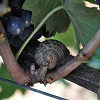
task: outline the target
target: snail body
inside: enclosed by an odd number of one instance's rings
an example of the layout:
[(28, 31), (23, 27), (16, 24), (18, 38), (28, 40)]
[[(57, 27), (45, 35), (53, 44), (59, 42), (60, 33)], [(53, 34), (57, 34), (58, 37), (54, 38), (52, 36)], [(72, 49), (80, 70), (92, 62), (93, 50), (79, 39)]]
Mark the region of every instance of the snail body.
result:
[(43, 82), (45, 78), (45, 76), (48, 70), (52, 70), (53, 69), (58, 65), (64, 60), (65, 60), (66, 57), (70, 55), (69, 51), (66, 47), (65, 45), (60, 42), (56, 40), (47, 40), (39, 44), (35, 51), (35, 56), (34, 54), (35, 62), (39, 67), (39, 68), (36, 72), (35, 76), (36, 76), (37, 81)]
[(39, 42), (33, 41), (35, 42), (30, 41), (29, 43), (30, 44), (26, 46), (25, 51), (24, 49), (18, 61), (19, 63), (27, 72), (28, 69), (30, 73), (33, 81), (32, 80), (33, 84), (37, 82), (42, 82), (43, 84), (45, 77), (45, 76), (47, 73), (47, 72), (52, 70), (59, 67), (57, 66), (60, 65), (63, 61), (66, 58), (70, 55), (69, 51), (66, 47), (65, 45), (60, 42), (59, 41), (50, 39), (51, 40), (47, 40), (43, 42)]

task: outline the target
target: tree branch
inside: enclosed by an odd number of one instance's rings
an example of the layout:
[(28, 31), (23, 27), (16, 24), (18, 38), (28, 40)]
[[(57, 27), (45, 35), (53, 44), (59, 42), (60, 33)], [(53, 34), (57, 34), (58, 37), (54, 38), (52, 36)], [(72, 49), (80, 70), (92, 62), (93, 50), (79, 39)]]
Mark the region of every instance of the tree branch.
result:
[(81, 65), (73, 71), (68, 75), (63, 78), (66, 79), (79, 85), (96, 93), (97, 93), (97, 91), (100, 87), (100, 71), (96, 70), (92, 68), (91, 68), (85, 64), (83, 64)]
[(0, 33), (4, 34), (0, 36), (4, 36), (0, 38), (0, 42), (2, 38), (5, 37), (4, 43), (3, 41), (0, 45), (0, 53), (3, 59), (7, 69), (10, 74), (15, 81), (20, 84), (24, 85), (30, 82), (31, 82), (31, 77), (26, 73), (24, 71), (19, 65), (16, 61), (14, 56), (13, 55), (8, 42), (5, 36), (5, 32), (6, 33), (0, 20)]
[(46, 83), (51, 83), (56, 81), (61, 78), (66, 76), (67, 75), (75, 69), (86, 60), (91, 56), (93, 56), (91, 55), (95, 52), (96, 48), (100, 45), (100, 29), (97, 33), (92, 39), (82, 50), (78, 55), (71, 60), (69, 61), (64, 65), (59, 68), (55, 71), (51, 72), (52, 73), (47, 74), (46, 79), (45, 78)]

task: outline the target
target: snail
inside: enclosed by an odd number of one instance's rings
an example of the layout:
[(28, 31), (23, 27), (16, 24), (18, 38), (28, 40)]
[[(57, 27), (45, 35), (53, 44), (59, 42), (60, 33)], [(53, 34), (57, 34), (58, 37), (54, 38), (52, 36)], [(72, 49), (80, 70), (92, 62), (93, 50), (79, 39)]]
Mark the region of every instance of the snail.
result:
[[(66, 46), (62, 43), (56, 40), (51, 39), (49, 40), (48, 40), (41, 42), (31, 40), (25, 48), (20, 56), (18, 60), (18, 62), (23, 69), (27, 72), (31, 74), (30, 77), (31, 75), (32, 80), (32, 84), (39, 82), (45, 83), (44, 82), (44, 80), (47, 73), (48, 72), (58, 68), (64, 60), (67, 60), (64, 58), (68, 58), (70, 55), (70, 53)], [(14, 50), (13, 48), (13, 53), (16, 49)]]
[(34, 70), (33, 70), (35, 73), (35, 78), (36, 76), (37, 81), (43, 82), (45, 78), (45, 76), (48, 70), (52, 70), (53, 69), (63, 61), (66, 57), (70, 55), (69, 51), (65, 45), (60, 42), (59, 41), (50, 39), (51, 40), (47, 40), (39, 44), (35, 51), (35, 56), (34, 54), (35, 62), (39, 67), (39, 69), (35, 71), (35, 70), (34, 66), (35, 68), (34, 64), (32, 67)]

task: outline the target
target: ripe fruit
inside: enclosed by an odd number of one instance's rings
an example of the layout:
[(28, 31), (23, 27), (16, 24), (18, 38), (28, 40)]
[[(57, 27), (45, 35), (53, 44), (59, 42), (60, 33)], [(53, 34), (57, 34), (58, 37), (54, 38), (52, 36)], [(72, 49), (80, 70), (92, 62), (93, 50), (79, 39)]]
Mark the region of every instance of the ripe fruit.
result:
[(27, 37), (31, 34), (34, 29), (34, 25), (30, 25), (29, 27), (25, 28), (23, 32), (22, 33), (18, 35), (21, 40), (24, 41), (25, 41)]
[(17, 1), (13, 0), (9, 0), (9, 2), (8, 2), (11, 9), (13, 15), (18, 17), (19, 16), (20, 16), (22, 10), (22, 6), (25, 1), (26, 0), (15, 0)]
[(100, 8), (100, 0), (96, 0), (96, 1)]
[(15, 47), (21, 47), (23, 43), (23, 41), (18, 38), (20, 37), (16, 36), (12, 39), (11, 44)]
[(17, 35), (23, 32), (24, 28), (24, 24), (22, 20), (17, 17), (13, 16), (8, 20), (7, 25), (7, 31), (12, 34), (15, 35)]
[(27, 10), (23, 10), (21, 15), (20, 20), (21, 18), (24, 23), (25, 27), (25, 28), (30, 26), (31, 24), (31, 20), (32, 12)]

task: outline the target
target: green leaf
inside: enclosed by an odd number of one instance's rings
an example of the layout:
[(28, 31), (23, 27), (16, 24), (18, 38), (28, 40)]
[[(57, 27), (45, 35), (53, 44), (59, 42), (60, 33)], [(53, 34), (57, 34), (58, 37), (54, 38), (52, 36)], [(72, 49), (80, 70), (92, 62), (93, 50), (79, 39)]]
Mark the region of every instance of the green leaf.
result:
[[(63, 0), (52, 0), (54, 1), (50, 0), (26, 0), (26, 1), (23, 7), (25, 9), (32, 11), (32, 22), (35, 26), (36, 27), (43, 19), (47, 14), (57, 7), (62, 6), (63, 6)], [(54, 32), (59, 31), (57, 32), (62, 32), (66, 31), (69, 26), (70, 22), (70, 20), (68, 14), (62, 9), (56, 12), (51, 16), (50, 16), (46, 22), (45, 23), (47, 27), (47, 30), (49, 30), (49, 32)]]
[(87, 44), (91, 39), (100, 27), (100, 11), (96, 11), (98, 10), (94, 8), (89, 8), (85, 7), (84, 3), (80, 0), (73, 0), (69, 1), (71, 0), (66, 0), (66, 6), (65, 4), (66, 11), (67, 11), (69, 15), (75, 30), (77, 37), (78, 41), (81, 41), (83, 45)]
[[(83, 46), (87, 44), (92, 38), (96, 33), (100, 27), (100, 11), (95, 8), (88, 8), (85, 6), (83, 1), (81, 0), (65, 0), (65, 8), (72, 22), (73, 26), (74, 27), (77, 39), (78, 44), (80, 40), (81, 42), (83, 45)], [(88, 65), (91, 67), (97, 68), (97, 66), (100, 70), (99, 62), (100, 64), (100, 52), (97, 51), (100, 51), (100, 48), (98, 48), (95, 53), (91, 59), (91, 60)], [(92, 63), (94, 62), (95, 64)]]
[(83, 1), (87, 1), (91, 3), (97, 4), (95, 0), (85, 0)]
[(100, 87), (97, 91), (97, 94), (98, 100), (100, 100)]
[(100, 70), (100, 46), (95, 52), (91, 59), (90, 60), (90, 61), (87, 65), (93, 68)]
[(50, 38), (63, 42), (62, 43), (67, 46), (72, 47), (75, 49), (77, 49), (76, 46), (77, 45), (76, 41), (75, 32), (72, 26), (72, 24), (71, 24), (66, 32), (61, 34), (56, 33), (56, 35)]

